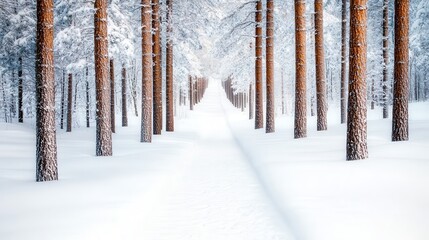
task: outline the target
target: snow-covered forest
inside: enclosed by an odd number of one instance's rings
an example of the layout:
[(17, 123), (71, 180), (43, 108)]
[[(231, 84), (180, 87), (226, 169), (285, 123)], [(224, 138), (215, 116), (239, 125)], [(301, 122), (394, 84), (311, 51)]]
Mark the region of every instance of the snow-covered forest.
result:
[(429, 192), (426, 186), (429, 182), (429, 110), (429, 1), (423, 0), (174, 0), (0, 0), (0, 137), (0, 239), (297, 239), (302, 240), (385, 239), (404, 239), (423, 240), (429, 238), (427, 223)]

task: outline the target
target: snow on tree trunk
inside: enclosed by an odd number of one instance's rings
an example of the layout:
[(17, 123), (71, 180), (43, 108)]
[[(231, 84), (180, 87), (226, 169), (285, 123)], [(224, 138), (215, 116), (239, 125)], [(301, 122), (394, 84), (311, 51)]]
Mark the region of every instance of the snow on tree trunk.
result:
[(340, 94), (341, 122), (342, 124), (346, 123), (346, 104), (347, 72), (347, 65), (346, 61), (347, 51), (347, 0), (342, 0), (342, 20), (341, 37), (342, 41), (341, 46), (341, 96)]
[(408, 116), (409, 74), (408, 76), (409, 70), (409, 0), (395, 0), (395, 39), (394, 62), (394, 88), (393, 105), (392, 128), (392, 141), (404, 141), (408, 140)]
[(152, 122), (153, 86), (152, 82), (153, 80), (153, 76), (152, 45), (152, 15), (151, 0), (141, 0), (141, 14), (142, 36), (142, 104), (141, 137), (141, 142), (152, 142)]
[(90, 126), (90, 103), (89, 82), (88, 71), (88, 67), (86, 67), (86, 99), (86, 125), (88, 129)]
[(96, 156), (112, 156), (112, 138), (111, 125), (110, 92), (109, 69), (108, 44), (107, 21), (107, 0), (95, 0), (94, 7), (95, 11), (94, 20), (95, 24), (94, 35), (95, 78), (96, 84)]
[(306, 9), (305, 4), (305, 0), (295, 0), (295, 26), (296, 48), (296, 73), (295, 106), (295, 117), (294, 138), (302, 138), (306, 137), (307, 133), (306, 98), (306, 32), (305, 11)]
[(58, 180), (57, 159), (56, 131), (55, 122), (55, 87), (54, 64), (54, 57), (53, 48), (54, 34), (53, 30), (54, 22), (54, 15), (53, 17), (54, 7), (53, 0), (37, 0), (37, 18), (36, 41), (36, 61), (35, 65), (36, 79), (36, 181), (40, 182), (45, 181)]
[(254, 107), (253, 102), (253, 86), (251, 82), (249, 85), (249, 119), (253, 119), (253, 105)]
[(23, 123), (23, 101), (23, 68), (22, 57), (19, 57), (18, 79), (18, 122)]
[(73, 92), (73, 76), (70, 72), (68, 75), (68, 91), (67, 110), (67, 127), (66, 132), (71, 132), (72, 130), (72, 112)]
[(114, 64), (114, 60), (112, 59), (110, 59), (110, 100), (110, 104), (111, 112), (110, 110), (111, 116), (111, 129), (112, 133), (115, 133), (115, 79)]
[(63, 129), (64, 125), (64, 121), (65, 103), (65, 85), (66, 81), (65, 70), (63, 70), (62, 79), (61, 96), (61, 109), (60, 124), (60, 128)]
[(383, 91), (383, 118), (387, 118), (389, 117), (388, 108), (388, 74), (389, 54), (389, 50), (388, 46), (389, 38), (389, 0), (384, 0), (383, 9), (383, 56), (384, 60), (383, 73), (383, 83), (382, 87)]
[(255, 129), (263, 128), (263, 91), (262, 87), (263, 83), (262, 84), (263, 79), (262, 78), (263, 74), (262, 67), (262, 0), (257, 0), (256, 5), (255, 19), (256, 23), (255, 30), (255, 57), (256, 55), (255, 63)]
[(122, 67), (122, 86), (121, 90), (122, 96), (121, 102), (122, 100), (122, 125), (123, 127), (127, 127), (128, 126), (127, 109), (127, 75), (125, 64), (123, 64)]
[(174, 131), (174, 110), (173, 79), (173, 44), (172, 33), (173, 35), (172, 20), (173, 0), (167, 0), (167, 29), (166, 64), (166, 131), (170, 131), (170, 132)]
[(266, 102), (266, 133), (270, 133), (275, 132), (275, 110), (274, 87), (274, 0), (267, 0), (266, 23)]
[(325, 69), (324, 44), (324, 40), (323, 35), (324, 31), (323, 24), (323, 0), (315, 0), (314, 4), (315, 12), (315, 51), (316, 73), (316, 80), (317, 102), (317, 130), (320, 131), (327, 130), (327, 107), (326, 92)]
[(160, 135), (162, 128), (162, 78), (161, 59), (162, 55), (161, 50), (161, 44), (160, 35), (161, 31), (160, 16), (160, 0), (152, 0), (152, 13), (153, 41), (153, 95), (153, 135)]
[(349, 84), (348, 106), (347, 127), (347, 135), (346, 154), (347, 160), (353, 160), (364, 159), (368, 157), (367, 142), (367, 110), (366, 101), (367, 97), (366, 84), (367, 47), (367, 0), (351, 0), (350, 5), (350, 51)]

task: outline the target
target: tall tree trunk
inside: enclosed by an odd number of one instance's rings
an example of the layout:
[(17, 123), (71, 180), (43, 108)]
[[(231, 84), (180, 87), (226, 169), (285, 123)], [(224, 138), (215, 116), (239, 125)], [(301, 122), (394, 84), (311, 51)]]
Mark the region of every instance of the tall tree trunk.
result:
[(190, 110), (193, 110), (194, 102), (194, 98), (193, 94), (194, 96), (193, 89), (193, 80), (191, 76), (189, 74), (189, 94), (190, 106)]
[(141, 142), (152, 142), (152, 121), (153, 87), (153, 76), (152, 69), (153, 71), (152, 52), (152, 15), (151, 0), (141, 0), (141, 14), (142, 36), (142, 105), (141, 138)]
[(88, 129), (90, 126), (90, 101), (89, 84), (88, 71), (88, 67), (86, 67), (86, 125)]
[(375, 80), (376, 79), (372, 78), (371, 83), (371, 110), (374, 110), (375, 108)]
[(23, 68), (22, 59), (23, 58), (19, 57), (18, 79), (18, 122), (23, 123), (23, 83)]
[(64, 127), (64, 121), (65, 103), (65, 91), (66, 75), (65, 70), (63, 70), (62, 79), (61, 97), (61, 111), (60, 124), (60, 128), (63, 129)]
[(388, 11), (389, 5), (389, 0), (384, 0), (383, 9), (383, 56), (384, 60), (383, 71), (383, 83), (382, 87), (383, 91), (383, 118), (387, 118), (389, 117), (388, 106), (388, 75), (389, 53), (388, 43), (389, 39), (389, 9)]
[(127, 109), (127, 74), (125, 64), (123, 64), (122, 67), (122, 107), (122, 125), (123, 127), (127, 127), (128, 126)]
[(166, 66), (166, 131), (170, 132), (174, 131), (174, 96), (173, 90), (174, 92), (173, 85), (173, 43), (172, 34), (173, 30), (172, 23), (173, 0), (167, 0), (167, 33)]
[(274, 82), (274, 0), (267, 0), (266, 25), (266, 101), (267, 99), (266, 106), (266, 133), (270, 133), (275, 132), (275, 115)]
[(35, 65), (36, 79), (36, 182), (58, 180), (57, 161), (56, 128), (55, 127), (55, 87), (54, 64), (54, 55), (53, 50), (54, 44), (54, 35), (53, 31), (54, 21), (54, 5), (53, 0), (37, 0), (37, 20), (36, 43), (36, 61)]
[(347, 0), (342, 0), (342, 20), (341, 37), (342, 41), (341, 46), (341, 94), (340, 98), (341, 104), (341, 122), (342, 124), (346, 123), (346, 98), (347, 76), (347, 69), (346, 71), (347, 65), (346, 61), (347, 47)]
[(152, 25), (154, 33), (153, 38), (153, 63), (154, 61), (153, 70), (153, 135), (161, 135), (162, 125), (162, 81), (161, 56), (162, 58), (161, 49), (161, 44), (160, 35), (161, 31), (160, 16), (160, 0), (152, 0)]
[(67, 97), (68, 95), (67, 106), (67, 127), (66, 131), (69, 132), (73, 131), (72, 130), (72, 111), (73, 93), (73, 76), (70, 72), (68, 75), (68, 92)]
[(350, 64), (349, 71), (349, 84), (348, 105), (347, 128), (347, 143), (346, 148), (347, 160), (353, 160), (364, 159), (368, 157), (367, 142), (367, 111), (366, 100), (367, 102), (366, 79), (367, 49), (367, 0), (351, 0), (350, 5), (351, 18), (350, 19), (350, 51), (349, 60)]
[(131, 88), (132, 95), (132, 99), (134, 107), (135, 116), (138, 117), (137, 100), (137, 85), (136, 68), (135, 63), (134, 61), (133, 72), (133, 77), (131, 82), (132, 90)]
[(295, 13), (296, 35), (296, 79), (295, 102), (295, 117), (294, 138), (302, 138), (306, 137), (307, 133), (307, 129), (306, 102), (306, 39), (305, 4), (305, 0), (295, 0)]
[(94, 6), (95, 12), (94, 21), (95, 31), (94, 29), (95, 65), (96, 95), (96, 156), (112, 156), (112, 139), (111, 124), (110, 91), (109, 69), (108, 46), (107, 19), (107, 0), (95, 0)]
[(315, 50), (316, 71), (316, 75), (317, 107), (317, 130), (320, 131), (327, 130), (327, 107), (326, 92), (325, 69), (324, 44), (323, 31), (323, 0), (315, 0), (315, 44), (316, 52)]
[(394, 88), (393, 105), (392, 128), (392, 141), (407, 141), (409, 137), (408, 120), (408, 114), (409, 72), (409, 0), (395, 0), (395, 39), (394, 62)]
[(262, 29), (262, 0), (257, 0), (256, 5), (255, 22), (256, 20), (255, 31), (255, 57), (256, 55), (255, 64), (255, 129), (263, 128), (263, 82), (262, 84), (263, 79), (262, 74), (263, 74), (262, 67), (262, 34), (263, 36)]
[(112, 59), (110, 59), (110, 100), (110, 106), (111, 110), (110, 111), (111, 115), (110, 120), (111, 118), (111, 129), (112, 133), (115, 133), (115, 81), (114, 64), (114, 60)]

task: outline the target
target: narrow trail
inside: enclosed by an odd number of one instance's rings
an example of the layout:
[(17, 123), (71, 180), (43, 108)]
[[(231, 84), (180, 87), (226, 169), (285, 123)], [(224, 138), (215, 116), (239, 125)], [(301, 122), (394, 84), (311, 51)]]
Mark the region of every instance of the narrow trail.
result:
[(154, 208), (160, 209), (157, 213), (144, 223), (144, 239), (181, 239), (192, 240), (219, 239), (250, 240), (293, 239), (286, 225), (271, 203), (241, 149), (237, 144), (229, 127), (221, 101), (222, 96), (219, 87), (211, 83), (203, 100), (191, 115), (190, 119), (193, 123), (198, 134), (198, 139), (188, 160), (185, 164), (183, 173), (174, 179), (163, 197)]

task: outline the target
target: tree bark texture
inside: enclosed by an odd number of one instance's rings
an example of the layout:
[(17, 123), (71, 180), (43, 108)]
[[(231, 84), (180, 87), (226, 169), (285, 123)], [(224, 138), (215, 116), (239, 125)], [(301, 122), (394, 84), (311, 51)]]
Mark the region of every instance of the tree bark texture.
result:
[(161, 32), (160, 15), (160, 0), (152, 0), (152, 14), (153, 20), (152, 25), (154, 33), (153, 38), (153, 92), (153, 134), (157, 135), (161, 135), (162, 125), (162, 106), (162, 70), (161, 59), (162, 55), (161, 50), (161, 43), (160, 36)]
[(366, 103), (367, 99), (366, 80), (367, 50), (367, 0), (351, 0), (350, 5), (351, 18), (350, 19), (350, 51), (349, 60), (350, 64), (349, 71), (349, 84), (348, 105), (347, 128), (347, 141), (346, 150), (347, 160), (353, 160), (364, 159), (368, 157), (367, 142), (367, 107)]
[(95, 30), (94, 28), (95, 66), (96, 99), (96, 156), (112, 156), (112, 143), (111, 120), (110, 93), (109, 67), (108, 46), (107, 17), (107, 0), (95, 0), (94, 7), (95, 11), (94, 22)]
[(266, 122), (266, 133), (270, 133), (275, 132), (275, 115), (274, 82), (274, 0), (267, 0), (266, 25)]
[(190, 110), (193, 110), (194, 106), (194, 102), (193, 98), (194, 100), (193, 85), (193, 80), (191, 76), (187, 77), (189, 78), (189, 96), (190, 106)]
[(407, 141), (409, 137), (408, 116), (409, 83), (409, 8), (409, 0), (395, 0), (395, 39), (394, 62), (394, 87), (393, 104), (392, 127), (392, 141)]
[(327, 106), (326, 91), (325, 68), (324, 43), (324, 39), (323, 34), (324, 30), (323, 23), (323, 0), (315, 0), (314, 4), (315, 12), (315, 52), (316, 74), (316, 80), (317, 102), (317, 130), (320, 131), (327, 130)]
[(111, 112), (110, 110), (111, 115), (110, 120), (111, 118), (111, 129), (112, 133), (115, 133), (115, 79), (114, 64), (114, 60), (112, 59), (110, 59), (110, 100), (110, 104)]
[(142, 110), (141, 133), (141, 142), (152, 142), (152, 122), (153, 88), (153, 77), (152, 42), (152, 15), (151, 0), (142, 0), (141, 3), (142, 46)]
[(127, 127), (128, 126), (127, 109), (127, 73), (126, 68), (124, 63), (122, 66), (121, 76), (122, 75), (122, 86), (121, 90), (122, 100), (121, 98), (122, 106), (122, 125), (123, 127)]
[(57, 159), (56, 129), (55, 124), (55, 88), (54, 65), (54, 55), (53, 50), (54, 44), (54, 18), (53, 14), (54, 10), (54, 5), (53, 0), (37, 0), (37, 17), (36, 40), (36, 61), (35, 65), (36, 79), (36, 181), (40, 182), (45, 181), (58, 180)]
[(256, 56), (255, 63), (255, 129), (263, 128), (263, 85), (262, 80), (263, 82), (262, 59), (262, 39), (263, 35), (262, 28), (262, 0), (257, 0), (256, 5), (255, 19), (256, 23), (255, 28), (255, 58)]
[(342, 124), (346, 123), (346, 98), (347, 76), (347, 65), (346, 61), (347, 51), (347, 0), (342, 0), (342, 20), (341, 37), (342, 41), (341, 46), (341, 93), (340, 98), (341, 104), (340, 102), (341, 114), (341, 122)]
[(383, 7), (383, 57), (384, 61), (383, 72), (383, 87), (382, 85), (383, 93), (383, 118), (387, 118), (389, 117), (388, 106), (388, 74), (389, 54), (389, 50), (388, 46), (389, 38), (389, 0), (384, 0)]
[(72, 111), (73, 93), (73, 74), (69, 73), (68, 76), (68, 83), (67, 106), (67, 127), (66, 131), (69, 132), (73, 131), (72, 130)]
[(86, 67), (86, 125), (88, 129), (90, 126), (90, 95), (89, 90), (90, 92), (89, 86), (88, 67)]
[(172, 40), (173, 29), (172, 22), (173, 0), (167, 0), (167, 35), (166, 58), (166, 131), (170, 132), (174, 131), (174, 88), (173, 83), (174, 85), (173, 76), (173, 38)]
[(66, 81), (65, 70), (63, 70), (62, 79), (61, 97), (61, 109), (60, 124), (60, 128), (63, 129), (64, 127), (64, 121), (65, 103), (65, 85)]
[(22, 59), (23, 58), (19, 57), (18, 79), (18, 122), (23, 123), (24, 116), (23, 111), (23, 66)]
[(307, 136), (306, 95), (306, 37), (305, 4), (305, 0), (295, 0), (295, 20), (296, 54), (296, 73), (295, 106), (295, 117), (294, 138), (303, 138)]
[(254, 104), (253, 99), (253, 85), (251, 82), (249, 85), (249, 103), (248, 101), (249, 109), (249, 119), (253, 119), (253, 115), (254, 109), (253, 110), (254, 105), (252, 104)]

